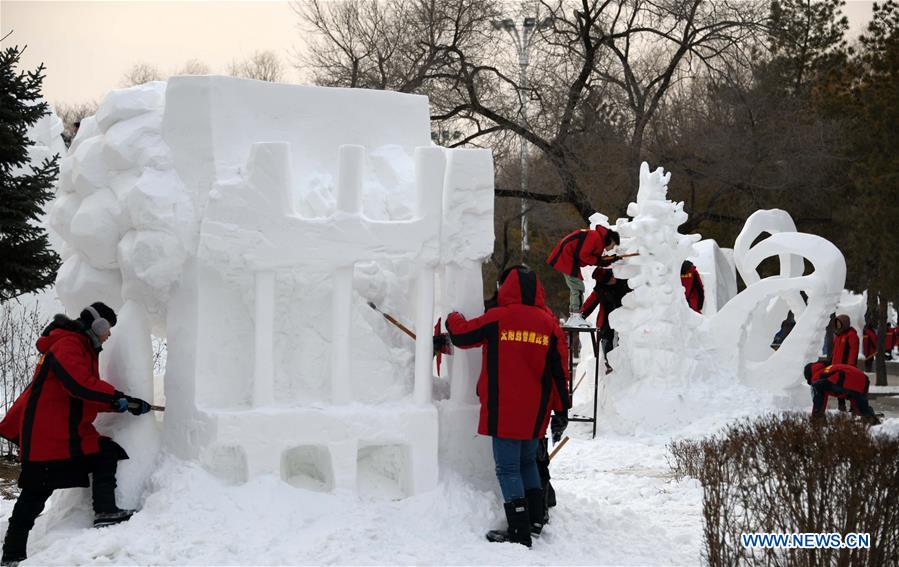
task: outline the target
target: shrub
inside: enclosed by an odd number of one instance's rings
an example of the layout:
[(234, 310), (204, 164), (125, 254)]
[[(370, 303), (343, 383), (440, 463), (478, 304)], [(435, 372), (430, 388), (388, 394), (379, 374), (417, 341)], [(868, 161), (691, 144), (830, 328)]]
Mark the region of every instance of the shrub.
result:
[[(809, 566), (832, 565), (899, 565), (899, 439), (882, 435), (872, 436), (864, 424), (845, 415), (829, 416), (825, 423), (811, 424), (805, 414), (782, 414), (737, 422), (718, 435), (699, 441), (676, 441), (669, 446), (671, 456), (670, 465), (676, 478), (689, 476), (699, 480), (703, 488), (704, 539), (703, 558), (711, 565), (792, 565)], [(870, 549), (747, 549), (742, 546), (741, 533), (869, 533)]]

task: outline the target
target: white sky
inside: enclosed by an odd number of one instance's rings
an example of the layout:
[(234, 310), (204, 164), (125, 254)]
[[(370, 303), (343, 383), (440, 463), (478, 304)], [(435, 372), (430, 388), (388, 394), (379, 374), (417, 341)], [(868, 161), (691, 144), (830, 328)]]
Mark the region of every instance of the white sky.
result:
[[(43, 61), (47, 69), (44, 85), (45, 98), (54, 103), (77, 103), (100, 98), (108, 91), (121, 85), (123, 75), (138, 62), (150, 63), (164, 72), (172, 72), (189, 60), (196, 59), (208, 65), (212, 72), (224, 72), (231, 61), (245, 58), (259, 50), (274, 50), (285, 63), (286, 81), (300, 81), (300, 73), (289, 64), (293, 53), (302, 42), (299, 20), (286, 0), (199, 1), (125, 0), (88, 1), (0, 0), (0, 38), (13, 29), (14, 33), (4, 44), (27, 44), (28, 48), (22, 59), (23, 68), (33, 68)], [(844, 12), (850, 19), (850, 37), (860, 34), (870, 17), (873, 2), (866, 0), (848, 0)]]

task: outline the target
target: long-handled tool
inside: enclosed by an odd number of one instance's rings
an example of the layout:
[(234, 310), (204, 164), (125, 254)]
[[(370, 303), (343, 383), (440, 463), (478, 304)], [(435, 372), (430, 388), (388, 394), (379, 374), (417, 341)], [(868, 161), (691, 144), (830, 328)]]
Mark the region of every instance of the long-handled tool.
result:
[(548, 458), (548, 460), (552, 460), (553, 458), (562, 448), (568, 441), (569, 440), (569, 436), (565, 436), (555, 448), (551, 453)]
[[(445, 333), (440, 333), (441, 319), (438, 319), (435, 329), (434, 342), (434, 354), (436, 357), (437, 371), (437, 375), (440, 376), (440, 369), (443, 355), (452, 355), (452, 345)], [(392, 316), (382, 311), (372, 302), (368, 302), (368, 305), (374, 310), (379, 313), (388, 321), (414, 340), (416, 340), (416, 334)]]
[(374, 310), (379, 313), (388, 321), (394, 325), (414, 340), (416, 340), (416, 334), (396, 319), (390, 315), (382, 311), (372, 302), (368, 302), (368, 305)]
[(639, 251), (634, 253), (628, 253), (619, 255), (615, 255), (601, 256), (601, 260), (614, 262), (621, 259), (626, 258), (638, 256), (640, 255)]

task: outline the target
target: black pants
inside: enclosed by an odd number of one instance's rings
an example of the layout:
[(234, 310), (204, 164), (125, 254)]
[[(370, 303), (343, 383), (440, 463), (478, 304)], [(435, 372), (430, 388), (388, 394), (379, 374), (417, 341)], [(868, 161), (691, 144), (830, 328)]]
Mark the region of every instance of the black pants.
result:
[[(54, 488), (27, 486), (22, 489), (13, 509), (3, 545), (3, 562), (25, 558), (28, 536), (37, 518), (43, 510), (47, 501), (53, 492)], [(117, 510), (115, 495), (118, 454), (111, 450), (105, 450), (101, 443), (101, 452), (93, 458), (90, 467), (92, 478), (91, 484), (93, 508), (96, 513), (113, 512)]]

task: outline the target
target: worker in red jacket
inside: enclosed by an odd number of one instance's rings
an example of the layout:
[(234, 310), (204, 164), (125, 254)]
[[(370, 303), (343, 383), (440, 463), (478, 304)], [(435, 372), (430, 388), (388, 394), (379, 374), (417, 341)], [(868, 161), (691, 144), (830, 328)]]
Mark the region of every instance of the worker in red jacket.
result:
[[(98, 356), (116, 321), (115, 311), (99, 301), (84, 309), (77, 320), (58, 314), (38, 339), (37, 346), (41, 356), (32, 381), (13, 404), (0, 424), (0, 435), (18, 445), (22, 466), (18, 483), (21, 491), (11, 514), (3, 547), (3, 565), (25, 560), (28, 533), (54, 489), (91, 486), (95, 516), (94, 525), (99, 527), (127, 520), (134, 511), (118, 509), (115, 498), (117, 460), (129, 458), (123, 448), (109, 438), (100, 436), (92, 424), (99, 412), (112, 411), (139, 415), (150, 411), (149, 403), (124, 395), (99, 377)], [(88, 479), (89, 474), (93, 476), (92, 484)]]
[(870, 322), (867, 322), (863, 330), (863, 337), (862, 346), (865, 363), (865, 371), (872, 371), (874, 359), (876, 353), (877, 337), (874, 329)]
[(704, 287), (699, 273), (695, 266), (692, 262), (685, 260), (682, 264), (680, 273), (682, 286), (684, 287), (685, 297), (690, 308), (696, 312), (701, 314), (704, 303)]
[[(581, 315), (586, 320), (598, 306), (596, 324), (603, 352), (606, 355), (612, 348), (614, 337), (614, 333), (609, 323), (609, 315), (616, 309), (621, 307), (623, 298), (630, 290), (626, 280), (616, 278), (611, 268), (598, 267), (593, 273), (594, 287), (581, 308)], [(607, 362), (607, 372), (612, 371)]]
[(487, 540), (495, 542), (514, 542), (530, 547), (532, 531), (539, 532), (544, 518), (544, 496), (535, 459), (539, 439), (545, 436), (551, 410), (564, 413), (570, 408), (567, 340), (554, 316), (545, 306), (543, 289), (535, 273), (519, 265), (506, 272), (497, 294), (498, 306), (471, 320), (454, 311), (446, 318), (446, 328), (454, 345), (460, 348), (482, 348), (483, 362), (476, 390), (481, 404), (478, 434), (492, 436), (497, 476), (503, 496), (508, 529), (488, 531)]
[[(840, 364), (853, 366), (857, 365), (859, 349), (859, 339), (857, 331), (851, 325), (850, 320), (848, 315), (843, 314), (835, 316), (833, 327), (833, 342), (831, 353), (830, 364)], [(846, 411), (845, 398), (838, 398), (838, 406), (841, 411)]]
[(854, 366), (842, 364), (828, 365), (823, 362), (814, 362), (806, 365), (804, 372), (807, 383), (811, 385), (813, 390), (813, 407), (811, 416), (813, 420), (824, 418), (829, 397), (834, 396), (841, 400), (850, 399), (852, 414), (861, 416), (874, 425), (880, 422), (869, 404), (867, 398), (870, 381), (863, 371)]
[(584, 229), (577, 230), (564, 237), (554, 248), (547, 259), (547, 263), (556, 270), (562, 273), (569, 291), (569, 308), (570, 318), (565, 322), (565, 327), (589, 326), (580, 314), (585, 288), (580, 269), (585, 266), (598, 265), (609, 265), (602, 260), (604, 255), (621, 242), (618, 232), (598, 225), (594, 230)]

